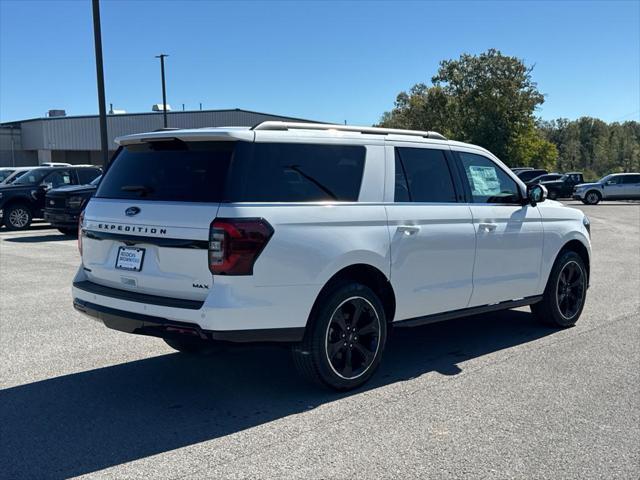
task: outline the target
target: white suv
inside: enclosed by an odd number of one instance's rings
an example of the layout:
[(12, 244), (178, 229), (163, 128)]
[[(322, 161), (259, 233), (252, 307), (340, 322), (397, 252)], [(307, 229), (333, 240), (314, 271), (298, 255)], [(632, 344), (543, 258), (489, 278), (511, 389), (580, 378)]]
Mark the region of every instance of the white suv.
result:
[(589, 279), (590, 253), (589, 222), (582, 212), (545, 199), (544, 186), (527, 187), (497, 158), (481, 147), (447, 140), (437, 133), (330, 125), (265, 122), (253, 128), (221, 128), (163, 131), (119, 138), (120, 149), (86, 209), (79, 236), (82, 262), (73, 283), (74, 308), (120, 331), (162, 337), (171, 347), (184, 352), (199, 352), (229, 342), (290, 342), (299, 371), (324, 385), (341, 390), (357, 387), (370, 379), (381, 359), (389, 327), (408, 327), (479, 313), (529, 305), (539, 319), (560, 327), (572, 326), (581, 315)]

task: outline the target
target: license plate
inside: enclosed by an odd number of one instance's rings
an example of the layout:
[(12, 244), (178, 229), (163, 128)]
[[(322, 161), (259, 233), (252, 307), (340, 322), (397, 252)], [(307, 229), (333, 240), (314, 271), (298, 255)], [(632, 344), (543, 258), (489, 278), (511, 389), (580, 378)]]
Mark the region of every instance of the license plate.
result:
[(119, 247), (116, 263), (116, 268), (129, 271), (140, 271), (142, 267), (145, 252), (145, 248), (125, 247)]

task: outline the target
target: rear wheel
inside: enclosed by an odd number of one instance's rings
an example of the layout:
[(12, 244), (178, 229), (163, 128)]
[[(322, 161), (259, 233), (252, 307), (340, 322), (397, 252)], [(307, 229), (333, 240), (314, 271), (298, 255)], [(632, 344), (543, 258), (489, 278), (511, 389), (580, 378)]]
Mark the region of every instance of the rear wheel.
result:
[(210, 353), (216, 349), (217, 345), (212, 342), (203, 340), (198, 338), (164, 338), (163, 340), (172, 348), (182, 353), (193, 354)]
[(565, 251), (558, 259), (553, 268), (544, 293), (542, 301), (531, 306), (531, 310), (538, 319), (547, 324), (558, 327), (569, 327), (575, 325), (581, 314), (585, 303), (587, 286), (587, 277), (586, 268), (582, 259), (578, 254), (572, 251)]
[(558, 197), (558, 196), (557, 192), (553, 191), (554, 190), (548, 192), (548, 198), (552, 200), (556, 200)]
[(583, 202), (585, 204), (590, 205), (594, 205), (600, 202), (602, 198), (600, 193), (596, 191), (589, 191), (585, 196)]
[(21, 204), (17, 204), (9, 207), (4, 211), (4, 221), (5, 225), (8, 230), (21, 230), (26, 229), (30, 226), (32, 219), (32, 214), (30, 209), (27, 205)]
[(338, 285), (321, 299), (321, 303), (313, 314), (304, 340), (293, 348), (294, 361), (299, 372), (307, 378), (324, 386), (343, 391), (359, 387), (370, 379), (380, 363), (386, 340), (387, 330), (386, 320), (383, 307), (377, 295), (367, 286), (357, 283)]

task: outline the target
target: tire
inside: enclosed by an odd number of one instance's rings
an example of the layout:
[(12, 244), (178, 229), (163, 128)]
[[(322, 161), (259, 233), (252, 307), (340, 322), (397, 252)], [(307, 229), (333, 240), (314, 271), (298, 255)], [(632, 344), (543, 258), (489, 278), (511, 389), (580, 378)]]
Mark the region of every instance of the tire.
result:
[(15, 231), (28, 229), (32, 221), (32, 213), (29, 207), (24, 204), (14, 204), (4, 210), (4, 223), (7, 230)]
[(78, 232), (77, 229), (73, 228), (58, 228), (58, 231), (64, 235), (73, 237), (77, 237)]
[(195, 355), (198, 354), (209, 353), (216, 349), (215, 343), (195, 338), (164, 338), (165, 343), (175, 350), (182, 353)]
[(599, 203), (602, 199), (602, 197), (600, 193), (594, 190), (593, 190), (586, 193), (584, 198), (583, 203), (589, 205), (595, 205)]
[(554, 191), (550, 191), (548, 194), (548, 198), (552, 200), (556, 200), (558, 197), (557, 193)]
[(375, 372), (381, 360), (387, 337), (387, 322), (383, 306), (377, 295), (367, 286), (357, 283), (341, 283), (336, 285), (319, 299), (310, 316), (304, 340), (299, 344), (293, 346), (292, 352), (295, 365), (300, 374), (315, 383), (339, 391), (355, 389), (368, 381)]
[(586, 268), (581, 257), (575, 251), (565, 251), (560, 254), (553, 267), (543, 295), (543, 299), (538, 303), (531, 305), (531, 312), (542, 322), (551, 326), (563, 328), (571, 327), (577, 322), (582, 312), (586, 298), (587, 285), (588, 281)]

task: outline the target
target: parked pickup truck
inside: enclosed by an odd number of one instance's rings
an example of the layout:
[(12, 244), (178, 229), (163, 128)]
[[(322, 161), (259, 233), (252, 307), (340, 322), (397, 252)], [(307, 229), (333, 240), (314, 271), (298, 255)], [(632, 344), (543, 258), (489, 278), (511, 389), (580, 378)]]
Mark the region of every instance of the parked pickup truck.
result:
[(552, 199), (561, 198), (568, 198), (572, 197), (575, 186), (584, 182), (583, 174), (579, 172), (570, 172), (563, 175), (558, 180), (545, 181), (541, 181), (540, 184), (545, 186), (548, 192), (548, 198)]
[(44, 217), (53, 227), (58, 229), (62, 234), (74, 236), (77, 235), (79, 217), (88, 202), (95, 193), (98, 187), (101, 176), (98, 176), (90, 183), (86, 185), (70, 185), (50, 190), (46, 195)]
[(0, 186), (0, 216), (7, 230), (21, 230), (29, 228), (33, 218), (43, 218), (43, 212), (45, 204), (45, 195), (50, 189), (68, 185), (87, 184), (101, 174), (101, 170), (97, 167), (85, 166), (61, 167), (50, 167), (46, 166), (33, 169), (25, 173), (11, 184)]

